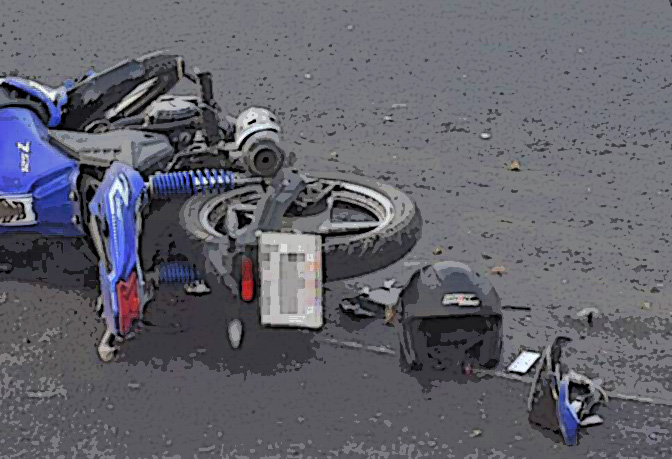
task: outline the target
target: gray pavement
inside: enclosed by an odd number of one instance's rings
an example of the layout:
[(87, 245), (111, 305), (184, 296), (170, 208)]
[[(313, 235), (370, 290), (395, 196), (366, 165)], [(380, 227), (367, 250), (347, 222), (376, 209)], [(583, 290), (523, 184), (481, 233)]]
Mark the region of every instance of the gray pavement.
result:
[[(507, 312), (505, 364), (523, 347), (540, 349), (558, 329), (575, 337), (568, 360), (588, 375), (601, 377), (616, 391), (672, 399), (668, 373), (670, 357), (669, 223), (672, 213), (667, 167), (672, 135), (668, 125), (669, 33), (672, 7), (664, 1), (520, 2), (423, 0), (354, 2), (81, 1), (56, 3), (27, 1), (2, 4), (0, 48), (3, 72), (17, 71), (55, 85), (93, 66), (99, 70), (125, 58), (164, 48), (184, 54), (188, 64), (213, 71), (216, 98), (232, 113), (251, 105), (266, 105), (281, 116), (286, 144), (306, 170), (354, 172), (395, 185), (415, 198), (425, 218), (423, 236), (406, 261), (450, 259), (465, 262), (486, 275), (493, 266), (506, 266), (507, 272), (492, 279), (505, 304), (532, 306), (532, 312)], [(462, 385), (443, 382), (428, 393), (412, 378), (399, 373), (396, 357), (313, 342), (310, 334), (262, 334), (254, 344), (254, 360), (228, 350), (217, 306), (163, 291), (150, 315), (155, 325), (128, 343), (118, 363), (101, 365), (94, 352), (103, 327), (94, 317), (91, 275), (60, 275), (80, 265), (69, 248), (52, 247), (54, 259), (42, 259), (36, 246), (39, 273), (14, 273), (0, 284), (0, 374), (0, 457), (190, 457), (403, 457), (508, 458), (571, 457), (672, 458), (670, 407), (614, 401), (603, 412), (606, 424), (587, 430), (578, 447), (569, 449), (528, 426), (525, 411), (526, 386), (497, 379)], [(395, 346), (394, 334), (379, 323), (357, 324), (337, 313), (337, 300), (363, 282), (378, 286), (387, 277), (405, 278), (411, 269), (401, 261), (383, 272), (331, 287), (327, 300), (330, 323), (316, 338)], [(592, 331), (574, 317), (586, 306), (602, 312)], [(513, 158), (521, 161), (520, 173), (506, 170)]]

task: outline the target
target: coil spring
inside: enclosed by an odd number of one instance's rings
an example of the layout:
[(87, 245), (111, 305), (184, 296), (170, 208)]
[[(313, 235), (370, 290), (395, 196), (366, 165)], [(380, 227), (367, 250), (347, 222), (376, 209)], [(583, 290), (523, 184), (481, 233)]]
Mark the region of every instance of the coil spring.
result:
[(235, 173), (221, 169), (206, 169), (200, 170), (179, 171), (166, 173), (159, 173), (151, 176), (150, 183), (155, 197), (166, 197), (178, 195), (194, 195), (202, 191), (204, 195), (207, 191), (222, 190), (228, 190), (234, 188)]
[(197, 270), (192, 266), (178, 262), (170, 262), (160, 266), (159, 271), (159, 284), (189, 284), (198, 280), (202, 280)]

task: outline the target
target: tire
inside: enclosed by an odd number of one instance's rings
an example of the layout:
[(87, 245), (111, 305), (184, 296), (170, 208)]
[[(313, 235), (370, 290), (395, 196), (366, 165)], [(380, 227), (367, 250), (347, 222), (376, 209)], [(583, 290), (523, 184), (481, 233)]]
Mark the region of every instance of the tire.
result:
[[(350, 235), (325, 238), (323, 245), (324, 282), (336, 281), (365, 275), (384, 268), (398, 261), (412, 249), (420, 237), (422, 228), (422, 219), (420, 211), (410, 197), (393, 187), (370, 179), (350, 174), (334, 173), (314, 173), (309, 174), (317, 179), (336, 180), (364, 187), (376, 191), (386, 198), (393, 205), (393, 219), (378, 231), (357, 235)], [(180, 212), (180, 223), (190, 240), (197, 245), (195, 252), (203, 252), (204, 245), (214, 248), (223, 244), (228, 244), (229, 236), (214, 233), (203, 225), (198, 217), (202, 209), (211, 199), (224, 197), (233, 191), (216, 195), (196, 196), (191, 198), (185, 203)], [(193, 246), (189, 252), (194, 253)]]

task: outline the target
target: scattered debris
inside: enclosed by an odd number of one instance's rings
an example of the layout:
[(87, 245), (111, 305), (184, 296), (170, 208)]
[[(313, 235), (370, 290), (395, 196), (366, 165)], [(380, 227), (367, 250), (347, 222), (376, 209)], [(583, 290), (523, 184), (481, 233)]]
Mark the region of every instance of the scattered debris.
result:
[(531, 311), (533, 307), (528, 306), (516, 305), (505, 305), (501, 307), (504, 310), (514, 310)]
[(312, 79), (312, 75), (311, 73), (307, 73), (304, 75), (305, 79), (309, 80)]
[(406, 108), (407, 106), (407, 104), (405, 103), (394, 103), (396, 104), (392, 104), (392, 108)]
[(593, 307), (589, 308), (585, 308), (583, 309), (579, 312), (577, 314), (578, 317), (588, 317), (599, 314), (599, 310)]
[(30, 398), (51, 398), (55, 396), (61, 396), (65, 397), (67, 395), (67, 391), (63, 388), (56, 388), (58, 389), (43, 391), (26, 391), (26, 395)]
[(359, 317), (375, 317), (376, 314), (363, 308), (357, 303), (350, 302), (353, 300), (343, 300), (340, 304), (340, 308), (346, 313), (350, 312)]
[(191, 283), (184, 286), (185, 292), (192, 295), (203, 295), (211, 292), (206, 283), (202, 281), (197, 281), (192, 283)]
[(6, 292), (2, 292), (1, 294), (0, 292), (0, 304), (2, 304), (6, 302), (7, 300), (7, 294)]
[(346, 30), (352, 31), (354, 28), (355, 27), (351, 24), (349, 24), (346, 28), (348, 29)]
[(393, 324), (396, 320), (397, 312), (395, 307), (391, 306), (387, 306), (385, 309), (385, 324)]
[(474, 438), (482, 435), (482, 431), (479, 429), (473, 429), (470, 435), (469, 434), (470, 438)]
[(436, 255), (441, 255), (443, 252), (443, 248), (441, 247), (437, 247), (433, 250), (433, 254)]
[(140, 384), (138, 383), (129, 382), (128, 385), (129, 388), (132, 389), (136, 389), (140, 388)]
[(480, 138), (484, 140), (487, 140), (491, 138), (491, 134), (487, 132), (484, 132), (480, 134)]
[(500, 275), (500, 276), (506, 272), (506, 268), (502, 266), (496, 266), (491, 269), (491, 273)]
[(592, 327), (593, 323), (593, 320), (594, 316), (598, 315), (600, 311), (595, 308), (584, 308), (578, 313), (577, 314), (578, 317), (587, 317), (588, 325)]
[(389, 279), (383, 283), (383, 287), (386, 289), (392, 289), (396, 283), (396, 279)]
[(393, 121), (392, 120), (392, 117), (388, 115), (384, 116), (384, 121), (389, 122)]
[(51, 337), (57, 335), (60, 331), (59, 327), (55, 328), (47, 329), (43, 334), (38, 340), (38, 342), (49, 342), (51, 341)]
[(560, 336), (555, 338), (552, 344), (545, 348), (541, 364), (537, 367), (528, 398), (528, 418), (529, 422), (548, 430), (561, 433), (566, 445), (573, 446), (578, 443), (578, 428), (601, 424), (603, 419), (593, 412), (602, 403), (608, 402), (607, 393), (600, 387), (601, 381), (591, 379), (572, 371), (563, 374), (561, 363), (562, 346), (572, 339)]
[(508, 371), (514, 373), (522, 374), (522, 375), (526, 374), (529, 370), (537, 361), (541, 357), (540, 353), (529, 351), (522, 351), (519, 355), (508, 367)]
[(514, 171), (516, 172), (521, 171), (521, 166), (519, 161), (517, 160), (513, 160), (510, 165), (509, 168), (510, 171)]
[(402, 289), (397, 284), (395, 279), (390, 279), (385, 281), (382, 288), (372, 289), (366, 286), (361, 289), (357, 297), (344, 299), (339, 306), (346, 312), (352, 312), (355, 316), (366, 317), (375, 317), (378, 315), (375, 311), (384, 308), (385, 324), (391, 323), (396, 315), (396, 308)]
[(11, 264), (7, 263), (0, 263), (0, 273), (9, 273), (13, 270), (13, 266)]

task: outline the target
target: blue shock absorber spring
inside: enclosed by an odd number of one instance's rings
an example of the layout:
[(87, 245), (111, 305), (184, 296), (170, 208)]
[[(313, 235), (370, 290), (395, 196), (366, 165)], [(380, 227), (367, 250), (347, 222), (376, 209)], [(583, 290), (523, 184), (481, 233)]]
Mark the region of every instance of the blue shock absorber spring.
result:
[(155, 197), (164, 198), (177, 195), (193, 195), (200, 192), (228, 190), (234, 188), (235, 175), (233, 172), (221, 169), (201, 169), (197, 170), (180, 171), (165, 173), (158, 173), (150, 177), (150, 183)]
[(197, 281), (202, 280), (197, 270), (192, 266), (185, 263), (177, 262), (170, 262), (161, 265), (159, 269), (159, 284), (189, 284)]

